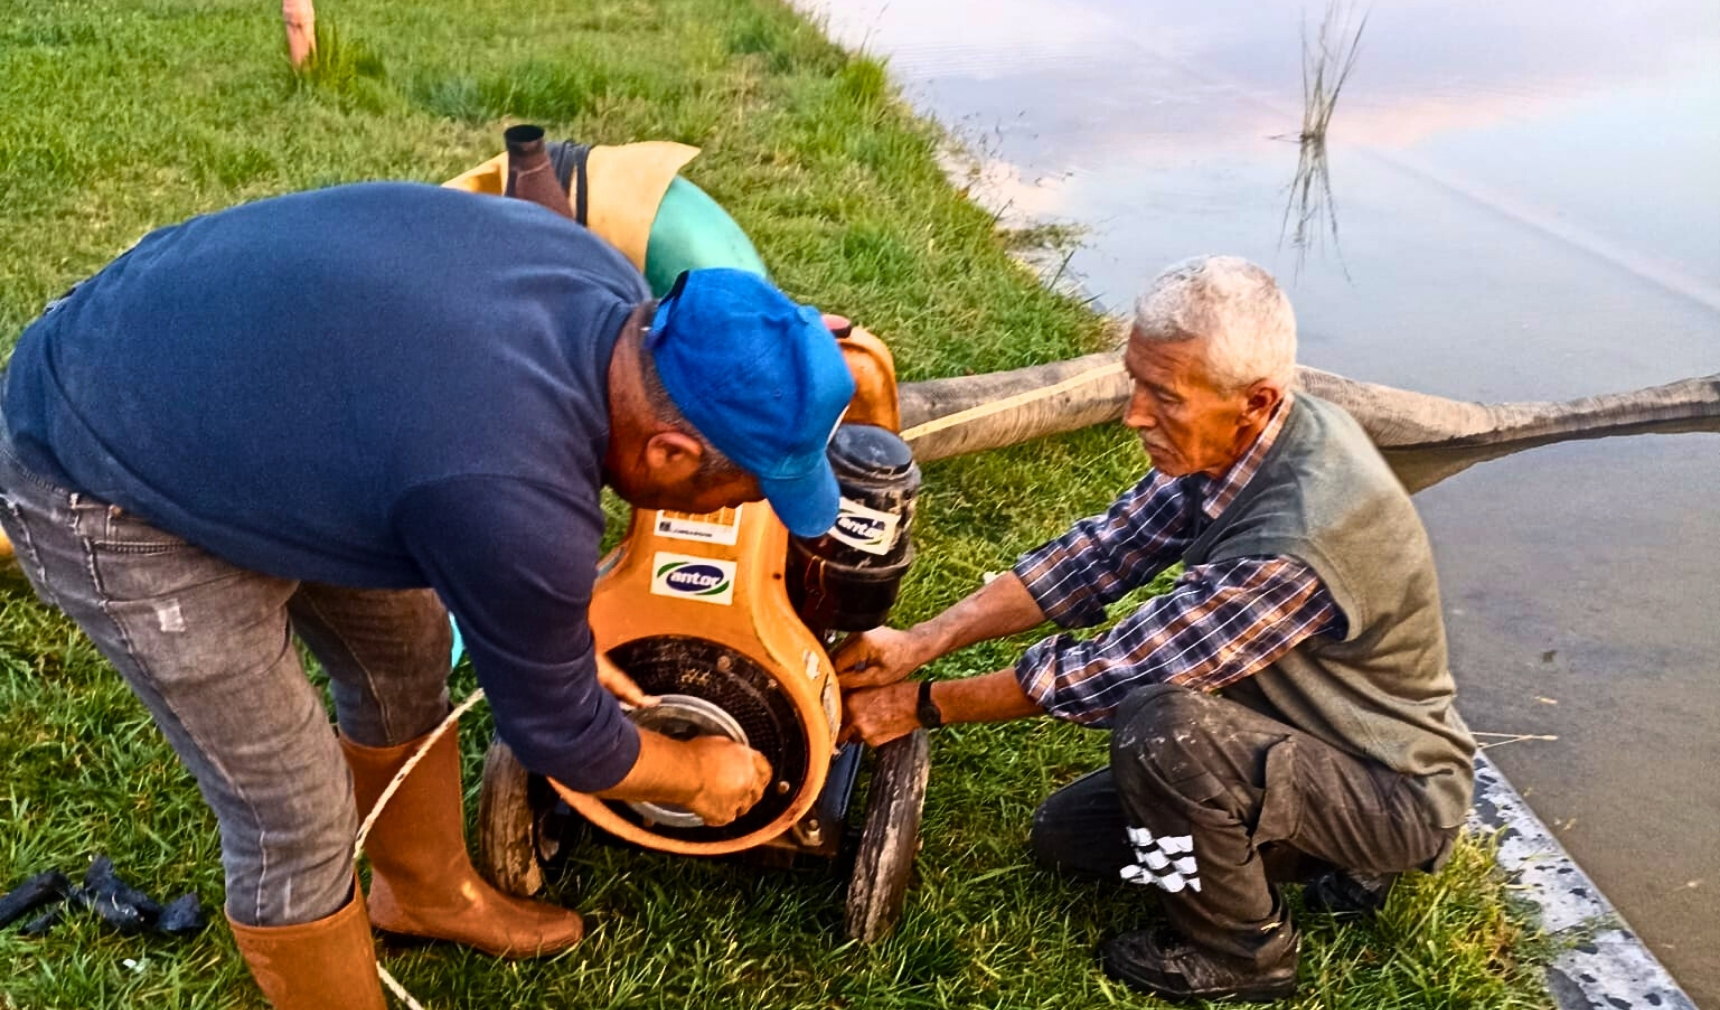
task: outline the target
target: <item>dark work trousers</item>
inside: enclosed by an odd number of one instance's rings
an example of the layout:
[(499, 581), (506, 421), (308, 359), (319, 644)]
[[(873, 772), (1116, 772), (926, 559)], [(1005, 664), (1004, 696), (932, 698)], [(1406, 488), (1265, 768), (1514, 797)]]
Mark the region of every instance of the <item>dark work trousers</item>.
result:
[(1235, 702), (1168, 684), (1134, 691), (1119, 709), (1112, 729), (1111, 767), (1091, 773), (1050, 796), (1035, 814), (1031, 839), (1039, 862), (1054, 870), (1121, 881), (1157, 890), (1172, 924), (1202, 948), (1259, 963), (1275, 961), (1295, 938), (1275, 883), (1299, 880), (1328, 865), (1369, 874), (1436, 868), (1448, 854), (1458, 829), (1440, 827), (1414, 779), (1343, 751)]

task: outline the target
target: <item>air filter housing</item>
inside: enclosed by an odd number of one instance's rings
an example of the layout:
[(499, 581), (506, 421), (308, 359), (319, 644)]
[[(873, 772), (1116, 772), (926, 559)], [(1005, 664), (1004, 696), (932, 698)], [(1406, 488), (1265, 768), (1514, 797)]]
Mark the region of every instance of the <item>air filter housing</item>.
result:
[(840, 488), (840, 511), (834, 527), (820, 537), (790, 539), (789, 596), (802, 620), (816, 632), (868, 630), (883, 624), (897, 597), (901, 581), (914, 559), (909, 534), (921, 478), (908, 444), (887, 428), (849, 423), (838, 428), (828, 454)]
[(777, 681), (758, 664), (734, 648), (691, 636), (664, 635), (637, 639), (613, 649), (609, 656), (648, 693), (662, 698), (657, 706), (633, 711), (635, 723), (679, 740), (699, 735), (723, 735), (752, 747), (769, 760), (775, 779), (763, 798), (749, 812), (726, 826), (710, 827), (680, 808), (644, 803), (608, 802), (609, 808), (623, 818), (661, 836), (688, 842), (715, 842), (744, 837), (771, 823), (788, 810), (808, 772), (808, 737), (794, 706)]

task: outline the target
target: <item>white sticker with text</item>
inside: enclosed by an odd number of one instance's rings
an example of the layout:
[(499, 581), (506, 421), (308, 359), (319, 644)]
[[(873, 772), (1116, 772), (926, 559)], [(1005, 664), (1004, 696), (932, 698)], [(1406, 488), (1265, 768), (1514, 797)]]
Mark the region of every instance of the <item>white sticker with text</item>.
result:
[(656, 552), (652, 565), (652, 594), (724, 605), (732, 605), (736, 567), (736, 562), (718, 559), (687, 556), (666, 552)]
[(840, 512), (828, 535), (863, 552), (881, 556), (889, 554), (896, 544), (900, 518), (895, 514), (874, 509), (843, 497), (840, 501)]
[(728, 545), (736, 545), (742, 505), (737, 507), (705, 515), (699, 515), (661, 510), (657, 511), (653, 529), (657, 536)]

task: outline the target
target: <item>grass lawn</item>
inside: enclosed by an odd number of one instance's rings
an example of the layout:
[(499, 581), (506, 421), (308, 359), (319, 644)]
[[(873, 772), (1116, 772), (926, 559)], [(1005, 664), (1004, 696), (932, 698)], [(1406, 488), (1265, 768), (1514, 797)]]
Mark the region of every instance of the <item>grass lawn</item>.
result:
[[(705, 149), (686, 173), (733, 212), (790, 293), (861, 320), (893, 343), (905, 379), (1011, 367), (1096, 350), (1104, 323), (1076, 301), (1047, 291), (1011, 259), (1013, 238), (948, 184), (934, 157), (940, 137), (896, 102), (878, 63), (846, 54), (776, 0), (599, 0), (557, 5), (508, 0), (323, 0), (318, 14), (340, 30), (331, 63), (310, 87), (288, 76), (275, 6), (251, 0), (9, 0), (0, 19), (0, 351), (52, 297), (155, 227), (250, 198), (347, 181), (392, 178), (440, 181), (496, 153), (504, 122), (539, 121), (555, 136), (602, 142), (673, 138)], [(505, 963), (444, 946), (387, 952), (386, 965), (427, 1007), (1042, 1007), (1155, 1005), (1105, 981), (1092, 962), (1096, 942), (1158, 915), (1148, 892), (1059, 881), (1032, 868), (1025, 843), (1031, 810), (1048, 791), (1103, 762), (1103, 735), (1045, 721), (937, 733), (919, 873), (899, 935), (868, 950), (840, 943), (843, 877), (824, 868), (777, 872), (592, 845), (581, 849), (551, 895), (586, 912), (594, 931), (582, 946), (547, 963)], [(50, 866), (78, 876), (97, 852), (158, 897), (195, 889), (213, 911), (223, 895), (214, 821), (141, 708), (77, 630), (14, 581), (0, 590), (0, 888)], [(1512, 1008), (1549, 1005), (1534, 964), (1544, 945), (1511, 915), (1484, 842), (1469, 841), (1439, 877), (1414, 879), (1374, 925), (1337, 927), (1328, 917), (1307, 916), (1300, 1007)], [(1145, 466), (1133, 439), (1116, 430), (1090, 432), (929, 468), (919, 535), (921, 555), (897, 618), (925, 617), (1134, 481)], [(258, 1001), (224, 926), (187, 941), (112, 935), (80, 916), (36, 940), (0, 932), (0, 1008), (250, 1007)], [(984, 645), (944, 661), (935, 672), (949, 677), (1005, 666), (1023, 642)], [(481, 714), (462, 727), (470, 785), (490, 727)], [(462, 668), (455, 696), (474, 686)]]

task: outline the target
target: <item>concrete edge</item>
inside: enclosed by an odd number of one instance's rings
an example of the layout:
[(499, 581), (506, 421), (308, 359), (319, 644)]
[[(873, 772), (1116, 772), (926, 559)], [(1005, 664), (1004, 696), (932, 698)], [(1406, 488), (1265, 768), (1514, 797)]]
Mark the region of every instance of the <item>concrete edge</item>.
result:
[(1497, 862), (1539, 914), (1541, 926), (1550, 934), (1571, 944), (1547, 969), (1547, 984), (1560, 1010), (1699, 1010), (1693, 1002), (1507, 780), (1502, 771), (1483, 754), (1476, 755), (1475, 803), (1469, 820), (1472, 829), (1500, 832)]

